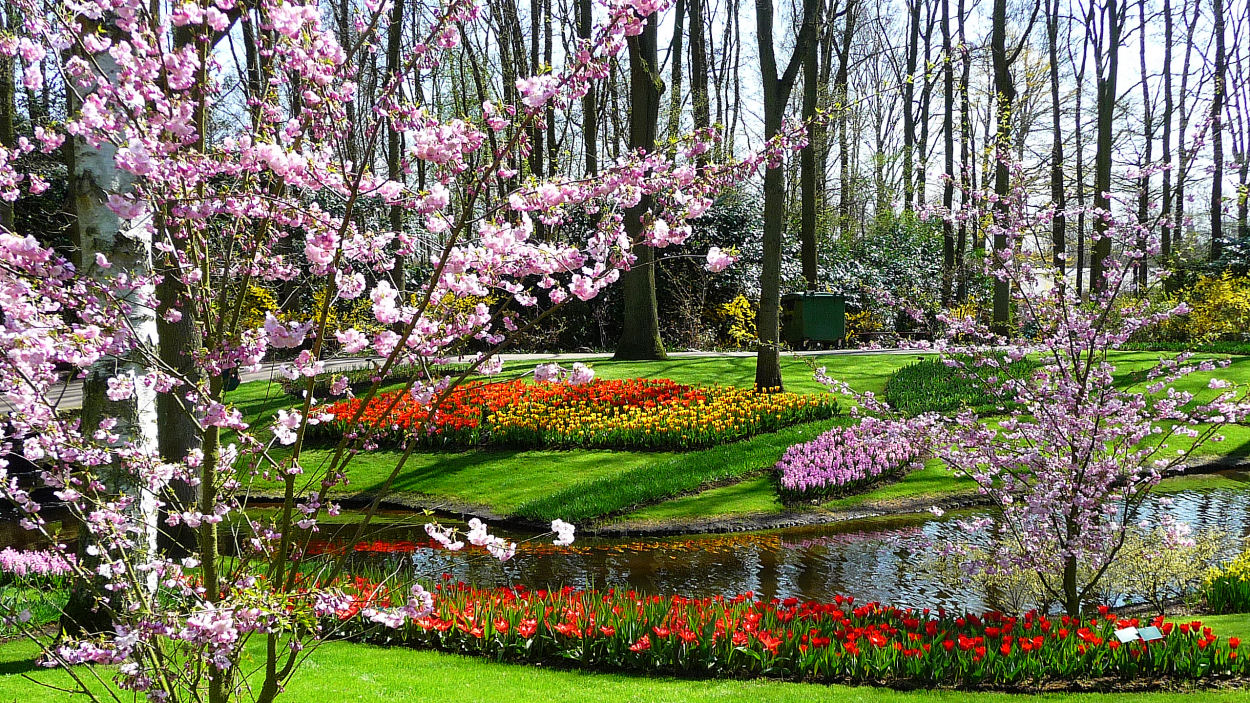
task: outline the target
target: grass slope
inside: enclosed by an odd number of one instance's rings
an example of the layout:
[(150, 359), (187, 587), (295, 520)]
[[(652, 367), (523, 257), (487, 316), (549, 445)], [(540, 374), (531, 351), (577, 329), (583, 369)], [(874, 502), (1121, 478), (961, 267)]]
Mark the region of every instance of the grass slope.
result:
[[(810, 439), (831, 425), (826, 421), (801, 425), (729, 445), (684, 454), (617, 451), (477, 450), (462, 452), (416, 452), (410, 457), (393, 486), (396, 494), (436, 505), (441, 498), (450, 503), (480, 505), (500, 514), (520, 514), (539, 521), (593, 517), (660, 500), (772, 466), (789, 444)], [(663, 362), (593, 361), (598, 378), (669, 378), (682, 383), (750, 386), (754, 378), (754, 357), (685, 357)], [(812, 360), (840, 376), (854, 379), (857, 390), (880, 392), (894, 371), (917, 358), (911, 354), (831, 355)], [(348, 473), (351, 481), (338, 494), (369, 494), (378, 491), (400, 457), (400, 452), (380, 450), (360, 453), (352, 461)], [(263, 423), (292, 401), (277, 384), (254, 382), (240, 386), (230, 397), (251, 423)], [(783, 362), (791, 391), (825, 392), (813, 379), (808, 361), (788, 356)], [(280, 495), (281, 483), (257, 477), (250, 483), (253, 494)], [(305, 466), (314, 467), (330, 458), (329, 450), (313, 448), (303, 453)], [(530, 370), (534, 363), (509, 364), (510, 375)], [(765, 495), (752, 496), (752, 500), (773, 500), (770, 487)]]
[[(393, 487), (398, 494), (436, 505), (441, 498), (449, 503), (479, 505), (501, 514), (520, 514), (542, 522), (554, 517), (583, 521), (645, 505), (634, 517), (650, 520), (706, 517), (716, 514), (771, 513), (779, 509), (772, 484), (754, 479), (740, 486), (719, 485), (698, 495), (687, 495), (711, 484), (724, 484), (772, 466), (789, 444), (811, 438), (830, 423), (793, 426), (785, 431), (711, 449), (683, 454), (611, 451), (523, 451), (479, 450), (451, 453), (425, 452), (412, 455)], [(856, 390), (881, 394), (894, 372), (926, 356), (895, 353), (782, 358), (788, 390), (822, 393), (823, 388), (812, 379), (811, 366), (825, 366), (831, 376), (848, 380)], [(625, 362), (598, 360), (592, 362), (599, 378), (668, 378), (685, 383), (750, 386), (754, 377), (754, 357), (684, 357), (661, 362)], [(973, 492), (972, 482), (951, 475), (932, 461), (925, 469), (865, 493), (832, 501), (826, 507), (842, 509), (909, 501), (935, 500)], [(348, 471), (352, 482), (343, 492), (368, 494), (377, 491), (400, 455), (396, 451), (377, 451), (358, 454)], [(291, 402), (276, 384), (257, 382), (243, 385), (230, 397), (252, 422), (263, 421)], [(1131, 351), (1113, 354), (1120, 383), (1128, 389), (1144, 386), (1143, 373), (1167, 353)], [(1199, 459), (1250, 458), (1250, 426), (1237, 425), (1224, 430), (1226, 440), (1201, 447)], [(1250, 357), (1234, 357), (1230, 368), (1193, 375), (1179, 382), (1177, 387), (1209, 398), (1208, 380), (1214, 376), (1250, 383)], [(1244, 480), (1185, 477), (1167, 480), (1164, 489), (1244, 485)], [(256, 479), (252, 491), (264, 494), (279, 493), (279, 483)], [(304, 462), (311, 467), (329, 457), (325, 449), (309, 449)], [(510, 375), (532, 369), (533, 362), (508, 365)]]
[[(705, 485), (742, 477), (760, 469), (772, 466), (790, 445), (800, 442), (809, 441), (828, 429), (847, 421), (842, 417), (785, 428), (775, 433), (761, 434), (746, 440), (701, 451), (681, 454), (666, 460), (645, 464), (631, 470), (576, 484), (518, 507), (515, 513), (523, 518), (544, 522), (559, 517), (565, 520), (582, 521), (615, 513), (662, 498), (684, 494)], [(760, 488), (771, 496), (771, 484)], [(752, 500), (762, 500), (761, 496), (752, 496)]]
[(782, 513), (784, 507), (774, 491), (774, 478), (767, 474), (746, 479), (738, 483), (714, 488), (695, 494), (674, 499), (630, 513), (624, 518), (631, 522), (661, 523), (669, 520), (698, 519), (747, 515), (766, 515)]
[[(807, 703), (834, 701), (850, 703), (953, 703), (965, 700), (980, 703), (1013, 703), (1061, 701), (1084, 703), (1250, 703), (1250, 689), (1120, 694), (1064, 694), (1030, 695), (952, 691), (899, 691), (868, 687), (833, 686), (760, 680), (694, 680), (619, 674), (601, 674), (494, 663), (480, 658), (344, 643), (328, 643), (316, 649), (278, 700), (296, 703), (334, 703), (394, 701), (409, 703), (443, 703), (449, 701), (473, 701), (477, 703), (508, 703), (542, 701), (565, 703), (722, 703), (732, 702)], [(0, 644), (0, 702), (27, 702), (36, 696), (41, 703), (70, 703), (83, 699), (45, 686), (69, 687), (73, 683), (64, 672), (44, 670), (31, 664), (35, 646), (26, 642)]]

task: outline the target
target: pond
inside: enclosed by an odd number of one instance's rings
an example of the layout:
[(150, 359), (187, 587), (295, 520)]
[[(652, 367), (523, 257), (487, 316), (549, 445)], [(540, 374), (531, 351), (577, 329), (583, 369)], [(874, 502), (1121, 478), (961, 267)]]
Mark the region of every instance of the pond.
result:
[[(658, 594), (729, 595), (752, 591), (762, 596), (828, 600), (838, 593), (903, 606), (980, 610), (996, 603), (974, 584), (953, 585), (927, 575), (920, 563), (931, 546), (968, 538), (958, 522), (976, 511), (952, 512), (938, 518), (928, 514), (870, 518), (768, 531), (674, 537), (614, 539), (580, 537), (573, 546), (559, 548), (531, 535), (498, 533), (522, 543), (514, 559), (502, 564), (487, 557), (479, 549), (454, 552), (429, 547), (424, 515), (384, 510), (356, 542), (353, 515), (345, 510), (342, 524), (323, 525), (316, 551), (351, 550), (351, 568), (376, 574), (400, 572), (433, 579), (444, 576), (483, 586), (523, 583), (532, 588), (564, 586), (629, 589)], [(1166, 510), (1196, 530), (1217, 529), (1230, 536), (1230, 555), (1238, 538), (1250, 537), (1250, 491), (1219, 490), (1172, 493), (1169, 506), (1152, 497), (1143, 516), (1152, 521)], [(0, 544), (35, 546), (13, 520), (0, 520)]]
[[(972, 512), (934, 517), (928, 514), (858, 520), (769, 531), (659, 538), (609, 539), (581, 538), (572, 547), (556, 548), (543, 539), (523, 542), (511, 562), (499, 564), (479, 552), (451, 552), (419, 546), (429, 543), (422, 525), (391, 512), (383, 517), (390, 523), (371, 527), (360, 544), (347, 542), (356, 532), (355, 524), (326, 526), (323, 534), (328, 546), (351, 547), (353, 564), (432, 577), (449, 574), (451, 578), (483, 586), (522, 583), (533, 588), (563, 586), (632, 589), (650, 593), (694, 595), (735, 594), (751, 590), (763, 596), (829, 600), (836, 594), (854, 595), (859, 600), (875, 600), (895, 605), (976, 610), (993, 605), (993, 600), (973, 585), (953, 586), (926, 575), (919, 563), (930, 546), (968, 538), (958, 521)], [(1236, 539), (1250, 536), (1250, 492), (1216, 490), (1183, 492), (1170, 496), (1171, 506), (1152, 499), (1144, 517), (1152, 521), (1165, 509), (1197, 530), (1217, 529), (1230, 536), (1230, 553), (1236, 549)]]

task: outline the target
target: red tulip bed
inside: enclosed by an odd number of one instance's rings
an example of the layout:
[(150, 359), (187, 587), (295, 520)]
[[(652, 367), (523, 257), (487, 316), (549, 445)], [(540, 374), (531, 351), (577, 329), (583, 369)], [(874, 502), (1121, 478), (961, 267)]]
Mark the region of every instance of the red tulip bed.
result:
[[(434, 612), (395, 629), (379, 628), (347, 611), (335, 628), (348, 637), (379, 644), (394, 644), (491, 657), (497, 660), (638, 671), (667, 675), (766, 677), (826, 682), (1002, 687), (1048, 684), (1118, 687), (1162, 679), (1192, 681), (1246, 677), (1250, 672), (1236, 638), (1222, 639), (1198, 621), (1174, 626), (1158, 617), (1145, 624), (1136, 618), (1120, 618), (1103, 608), (1087, 619), (1053, 618), (1030, 613), (1018, 618), (992, 612), (976, 615), (895, 608), (839, 596), (832, 602), (756, 600), (751, 593), (734, 597), (699, 598), (647, 596), (628, 591), (530, 590), (520, 587), (485, 590), (449, 583), (436, 587)], [(1122, 644), (1113, 633), (1119, 628), (1149, 624), (1160, 627), (1162, 640)], [(370, 597), (386, 598), (378, 588), (364, 589)]]
[(429, 406), (402, 391), (381, 393), (366, 402), (360, 398), (343, 399), (320, 408), (334, 419), (309, 426), (310, 439), (336, 440), (363, 427), (373, 442), (393, 446), (417, 441), (421, 446), (463, 448), (489, 444), (496, 446), (569, 449), (586, 448), (681, 451), (718, 445), (795, 424), (830, 418), (838, 411), (837, 401), (829, 394), (766, 393), (726, 386), (691, 386), (664, 379), (597, 380), (579, 385), (518, 380), (490, 383), (472, 381), (456, 387), (442, 400), (431, 423)]

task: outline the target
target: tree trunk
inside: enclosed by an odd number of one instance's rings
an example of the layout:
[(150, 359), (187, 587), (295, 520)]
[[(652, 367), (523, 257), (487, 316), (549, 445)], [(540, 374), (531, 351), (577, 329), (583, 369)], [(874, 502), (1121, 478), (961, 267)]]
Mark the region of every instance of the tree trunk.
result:
[[(404, 0), (394, 0), (387, 36), (386, 71), (386, 80), (392, 80), (399, 71), (401, 54), (404, 11)], [(388, 121), (387, 130), (387, 167), (388, 179), (392, 181), (402, 181), (401, 160), (402, 154), (401, 133)], [(407, 300), (405, 266), (405, 257), (397, 254), (392, 272), (393, 285), (399, 293), (400, 301)], [(398, 233), (403, 232), (404, 218), (404, 208), (397, 204), (389, 207), (389, 226), (392, 231)]]
[[(1143, 174), (1138, 181), (1138, 223), (1141, 228), (1148, 228), (1150, 201), (1150, 178), (1146, 170), (1151, 165), (1154, 136), (1153, 118), (1150, 97), (1146, 53), (1146, 14), (1147, 10), (1145, 0), (1139, 0), (1139, 57), (1141, 76), (1144, 151), (1140, 168)], [(1142, 257), (1137, 260), (1134, 272), (1135, 289), (1140, 293), (1145, 291), (1148, 283), (1148, 266), (1149, 258), (1145, 251), (1147, 243), (1144, 234), (1138, 234), (1135, 245)]]
[(669, 53), (669, 58), (672, 63), (669, 91), (669, 109), (667, 131), (666, 137), (671, 141), (669, 152), (673, 154), (676, 149), (676, 139), (680, 132), (680, 123), (682, 103), (682, 57), (684, 33), (683, 28), (686, 11), (686, 0), (677, 0), (674, 15), (674, 26)]
[(1164, 23), (1163, 83), (1164, 99), (1164, 113), (1162, 117), (1162, 139), (1163, 159), (1165, 166), (1162, 176), (1161, 210), (1160, 219), (1162, 224), (1161, 243), (1161, 259), (1164, 267), (1169, 266), (1172, 252), (1172, 237), (1174, 226), (1171, 219), (1172, 211), (1172, 162), (1171, 131), (1174, 112), (1174, 101), (1172, 89), (1172, 69), (1173, 19), (1171, 13), (1171, 0), (1163, 0), (1162, 10)]
[[(74, 154), (70, 183), (81, 241), (82, 257), (86, 272), (96, 281), (107, 286), (118, 276), (143, 277), (152, 275), (151, 234), (143, 224), (123, 221), (106, 205), (109, 195), (130, 192), (133, 178), (115, 166), (115, 147), (106, 141), (97, 148), (78, 138), (72, 138)], [(150, 455), (158, 454), (156, 393), (140, 381), (150, 373), (146, 359), (157, 352), (157, 329), (153, 311), (140, 300), (152, 293), (151, 289), (134, 291), (120, 298), (129, 305), (127, 319), (134, 334), (131, 351), (121, 356), (105, 356), (90, 367), (83, 386), (82, 421), (84, 432), (90, 435), (105, 417), (118, 420), (112, 431), (121, 443)], [(145, 531), (135, 537), (142, 550), (155, 550), (157, 531), (157, 497), (131, 481), (119, 465), (106, 480), (106, 490), (139, 494), (134, 517)], [(94, 609), (93, 595), (83, 589), (75, 589), (61, 621), (64, 632), (75, 634), (107, 631), (111, 626), (106, 607)], [(111, 401), (106, 394), (110, 377), (130, 376), (136, 392), (127, 400)], [(105, 52), (94, 55), (91, 60), (106, 79), (120, 70), (110, 54)], [(107, 258), (111, 266), (108, 270), (96, 264), (97, 253)], [(90, 544), (89, 534), (80, 536), (80, 551)], [(80, 557), (92, 561), (84, 552)]]
[(1083, 40), (1081, 61), (1077, 71), (1074, 112), (1075, 162), (1075, 193), (1077, 201), (1076, 246), (1076, 259), (1074, 263), (1076, 291), (1079, 300), (1084, 297), (1084, 271), (1086, 255), (1085, 192), (1086, 181), (1084, 150), (1083, 111), (1084, 83), (1088, 55), (1089, 35), (1087, 32)]
[[(162, 278), (156, 289), (158, 308), (155, 322), (159, 339), (159, 352), (162, 365), (176, 370), (179, 375), (194, 382), (200, 378), (200, 372), (192, 356), (203, 344), (195, 320), (194, 301), (191, 292), (179, 276), (179, 271), (171, 257), (161, 255), (155, 265)], [(169, 392), (156, 394), (156, 411), (158, 418), (158, 446), (162, 460), (171, 463), (183, 462), (192, 451), (200, 448), (202, 436), (198, 422), (182, 393), (186, 389), (176, 388)], [(178, 527), (164, 527), (160, 546), (172, 555), (186, 555), (196, 543), (196, 531), (179, 522)], [(171, 484), (172, 497), (163, 512), (188, 510), (195, 507), (199, 492), (197, 488), (181, 480)], [(185, 246), (184, 241), (175, 239), (171, 241), (176, 249)], [(180, 314), (180, 318), (172, 321), (167, 313), (172, 310)]]
[[(995, 192), (1000, 200), (996, 210), (1006, 215), (1006, 199), (1010, 194), (1010, 172), (1008, 162), (1011, 133), (1012, 107), (1017, 94), (1011, 71), (1011, 63), (1006, 44), (1007, 0), (994, 0), (992, 19), (991, 51), (993, 67), (994, 87), (996, 95), (995, 107), (997, 128), (994, 153), (995, 163)], [(1010, 308), (1010, 290), (1008, 281), (995, 277), (993, 283), (993, 330), (999, 334), (1005, 334), (1008, 328)], [(999, 229), (994, 233), (993, 252), (989, 255), (997, 257), (1007, 249), (1006, 234)]]
[[(969, 193), (973, 190), (975, 162), (973, 156), (970, 89), (971, 73), (971, 53), (967, 44), (965, 4), (964, 0), (959, 0), (957, 8), (959, 41), (962, 61), (962, 70), (959, 89), (960, 95), (960, 127), (961, 131), (960, 164), (961, 204), (966, 203)], [(956, 245), (956, 256), (958, 272), (958, 283), (955, 296), (957, 303), (966, 303), (968, 292), (968, 273), (966, 269), (969, 225), (966, 220), (960, 219)]]
[(919, 133), (917, 137), (917, 149), (918, 164), (915, 177), (914, 205), (923, 209), (927, 202), (927, 174), (928, 170), (930, 123), (933, 89), (937, 79), (929, 74), (932, 63), (932, 45), (935, 10), (939, 3), (931, 3), (926, 17), (926, 26), (923, 34), (924, 40), (924, 60), (923, 83), (919, 108)]
[[(943, 62), (943, 142), (945, 178), (943, 188), (943, 206), (947, 213), (952, 212), (954, 197), (955, 162), (954, 131), (954, 99), (955, 87), (952, 38), (949, 15), (950, 11), (949, 0), (941, 0), (941, 22)], [(949, 307), (952, 299), (952, 283), (955, 270), (955, 237), (954, 226), (949, 217), (943, 221), (943, 266), (941, 296), (942, 306)]]
[(1227, 86), (1226, 76), (1227, 68), (1225, 49), (1225, 17), (1223, 0), (1212, 0), (1213, 22), (1213, 31), (1215, 42), (1215, 60), (1213, 94), (1210, 116), (1212, 134), (1211, 138), (1212, 150), (1212, 181), (1210, 201), (1210, 217), (1211, 243), (1209, 253), (1209, 261), (1218, 261), (1223, 256), (1223, 178), (1224, 172), (1223, 135), (1223, 124), (1222, 120)]
[[(1097, 86), (1097, 142), (1095, 158), (1094, 191), (1093, 207), (1101, 213), (1108, 213), (1110, 209), (1109, 195), (1111, 188), (1112, 153), (1114, 146), (1114, 111), (1117, 95), (1118, 61), (1122, 26), (1123, 0), (1111, 0), (1107, 3), (1104, 29), (1107, 39), (1105, 48), (1100, 45), (1096, 56), (1100, 56)], [(1090, 267), (1090, 291), (1102, 290), (1105, 284), (1106, 262), (1111, 252), (1111, 241), (1107, 234), (1109, 226), (1106, 215), (1101, 214), (1095, 218)]]
[(818, 91), (818, 42), (813, 40), (806, 43), (803, 60), (803, 77), (802, 116), (808, 125), (808, 144), (800, 153), (801, 218), (800, 225), (801, 263), (802, 273), (808, 290), (815, 291), (818, 285), (817, 236), (817, 173), (816, 156), (817, 146), (812, 134), (814, 127), (812, 123), (816, 115)]
[[(624, 317), (622, 334), (614, 358), (621, 360), (642, 360), (665, 359), (666, 355), (660, 335), (655, 285), (655, 255), (653, 247), (638, 242), (633, 248), (636, 261), (623, 276)], [(641, 34), (628, 40), (630, 64), (630, 147), (632, 151), (654, 150), (659, 116), (659, 107), (662, 85), (658, 73), (657, 48), (657, 21), (652, 18), (647, 21)], [(638, 204), (624, 211), (624, 225), (631, 240), (637, 242), (646, 225), (642, 218), (650, 211), (651, 197), (645, 195)]]
[[(559, 145), (557, 141), (555, 111), (554, 103), (548, 102), (545, 109), (547, 162), (548, 173), (553, 174), (560, 172), (560, 165), (558, 161)], [(544, 26), (543, 53), (544, 64), (552, 67), (554, 54), (553, 33), (552, 0), (543, 0), (543, 22)]]
[[(585, 170), (588, 175), (596, 175), (598, 170), (598, 156), (597, 87), (594, 83), (587, 87), (587, 91), (582, 100), (582, 115), (585, 159)], [(578, 35), (580, 40), (587, 41), (591, 39), (593, 28), (593, 7), (592, 0), (578, 0)]]
[(1052, 141), (1050, 181), (1052, 204), (1057, 211), (1052, 222), (1052, 263), (1058, 274), (1061, 283), (1065, 280), (1066, 256), (1066, 217), (1063, 211), (1066, 207), (1066, 196), (1064, 184), (1064, 166), (1063, 139), (1058, 60), (1058, 36), (1060, 12), (1058, 0), (1047, 0), (1047, 35), (1052, 118)]
[[(15, 65), (15, 57), (0, 53), (0, 147), (10, 150), (16, 146), (16, 137), (14, 123), (16, 111), (16, 85), (14, 77)], [(0, 229), (14, 231), (14, 214), (13, 203), (0, 198)], [(0, 14), (0, 34), (9, 34), (15, 31), (15, 7), (6, 3), (5, 9)]]
[(905, 56), (905, 73), (902, 86), (903, 134), (902, 172), (903, 184), (903, 208), (910, 211), (913, 207), (914, 187), (914, 154), (916, 146), (916, 127), (914, 99), (915, 77), (917, 66), (920, 32), (920, 0), (907, 0), (909, 23), (909, 30)]
[[(783, 387), (779, 360), (780, 284), (783, 234), (785, 229), (785, 182), (782, 167), (766, 169), (764, 177), (763, 257), (760, 281), (761, 299), (757, 319), (758, 347), (755, 385), (758, 390), (778, 390)], [(774, 48), (772, 0), (756, 0), (757, 35), (762, 77), (765, 138), (770, 140), (780, 132), (786, 106), (809, 42), (814, 41), (816, 0), (804, 0), (804, 19), (794, 52), (783, 74), (779, 78)]]
[(1073, 618), (1079, 618), (1081, 614), (1081, 604), (1077, 581), (1078, 567), (1076, 557), (1065, 557), (1063, 577), (1064, 606), (1066, 614)]
[(848, 0), (845, 13), (846, 17), (838, 55), (838, 68), (835, 80), (836, 108), (838, 112), (839, 170), (840, 181), (839, 188), (839, 208), (838, 213), (842, 236), (848, 239), (851, 233), (852, 211), (852, 172), (851, 149), (848, 131), (848, 125), (851, 113), (849, 103), (849, 69), (850, 55), (857, 17), (857, 0)]
[(1196, 30), (1201, 14), (1198, 3), (1182, 3), (1182, 11), (1186, 19), (1186, 42), (1179, 89), (1177, 107), (1178, 130), (1177, 135), (1178, 151), (1178, 164), (1173, 202), (1175, 213), (1174, 220), (1178, 224), (1173, 234), (1173, 249), (1178, 248), (1182, 241), (1185, 228), (1186, 190), (1187, 181), (1193, 150), (1186, 151), (1186, 141), (1190, 114), (1187, 108), (1188, 87)]
[[(693, 125), (696, 130), (702, 130), (711, 127), (708, 81), (709, 70), (705, 21), (703, 11), (703, 0), (687, 0), (689, 12), (691, 91)], [(696, 156), (696, 163), (700, 166), (706, 165), (708, 158), (708, 152)]]
[[(1226, 102), (1230, 134), (1232, 140), (1233, 162), (1238, 164), (1235, 200), (1237, 209), (1236, 222), (1236, 236), (1239, 249), (1250, 244), (1250, 72), (1245, 68), (1250, 54), (1244, 42), (1234, 42), (1232, 52), (1228, 59), (1228, 64), (1236, 69), (1229, 84)], [(1250, 31), (1250, 8), (1243, 3), (1240, 16), (1235, 16), (1232, 31), (1233, 36), (1243, 36)]]

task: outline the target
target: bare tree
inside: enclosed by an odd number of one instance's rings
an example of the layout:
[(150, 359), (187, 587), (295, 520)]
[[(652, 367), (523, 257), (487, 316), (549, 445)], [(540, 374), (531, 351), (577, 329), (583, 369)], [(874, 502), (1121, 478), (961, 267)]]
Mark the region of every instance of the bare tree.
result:
[[(1149, 226), (1150, 192), (1151, 181), (1148, 168), (1152, 163), (1153, 158), (1154, 126), (1153, 111), (1150, 98), (1149, 75), (1147, 64), (1147, 31), (1147, 11), (1146, 0), (1139, 0), (1139, 66), (1141, 75), (1140, 82), (1143, 116), (1143, 135), (1144, 147), (1139, 166), (1141, 173), (1138, 185), (1138, 223), (1143, 227)], [(1144, 291), (1147, 285), (1149, 266), (1149, 258), (1144, 256), (1137, 261), (1134, 271), (1134, 281), (1137, 291)], [(1137, 248), (1144, 251), (1146, 243), (1143, 234), (1137, 239)]]
[(1058, 50), (1060, 15), (1059, 0), (1046, 0), (1046, 26), (1048, 42), (1048, 63), (1050, 86), (1052, 125), (1050, 177), (1051, 201), (1057, 212), (1052, 223), (1052, 264), (1060, 274), (1062, 282), (1066, 264), (1066, 190), (1064, 180), (1064, 157), (1062, 119), (1060, 95), (1060, 73), (1058, 59)]
[(905, 71), (901, 80), (903, 108), (903, 204), (905, 210), (912, 210), (914, 194), (914, 162), (916, 146), (916, 120), (914, 95), (920, 35), (921, 0), (906, 0), (908, 15), (908, 37), (905, 52)]
[[(1028, 42), (1027, 38), (1036, 19), (1039, 6), (1035, 5), (1027, 27), (1013, 49), (1007, 45), (1007, 0), (994, 0), (992, 16), (991, 53), (993, 68), (993, 82), (995, 94), (995, 112), (997, 129), (995, 139), (995, 193), (999, 196), (1000, 207), (1005, 209), (1011, 187), (1008, 155), (1012, 139), (1013, 107), (1018, 94), (1011, 68)], [(993, 325), (1001, 333), (1005, 332), (1008, 324), (1010, 300), (1009, 282), (995, 278), (993, 292)], [(1007, 247), (1006, 232), (995, 231), (992, 256), (1001, 256)]]
[[(1113, 125), (1117, 95), (1117, 83), (1119, 68), (1119, 53), (1126, 16), (1127, 0), (1107, 0), (1105, 7), (1097, 8), (1091, 3), (1087, 18), (1087, 29), (1096, 36), (1092, 43), (1097, 73), (1097, 142), (1095, 156), (1093, 207), (1100, 212), (1110, 212), (1112, 157), (1114, 134)], [(1106, 262), (1111, 253), (1111, 239), (1107, 236), (1108, 220), (1103, 216), (1095, 216), (1091, 250), (1090, 271), (1090, 288), (1095, 291), (1104, 285)]]
[(1200, 86), (1193, 85), (1191, 72), (1192, 58), (1195, 52), (1195, 42), (1196, 31), (1201, 15), (1201, 3), (1187, 3), (1182, 3), (1182, 16), (1186, 24), (1186, 38), (1177, 105), (1178, 133), (1178, 163), (1176, 169), (1176, 183), (1173, 201), (1175, 214), (1174, 221), (1178, 224), (1173, 233), (1173, 246), (1179, 245), (1185, 226), (1186, 189), (1193, 149), (1187, 147), (1188, 127), (1190, 116), (1187, 104), (1191, 89), (1196, 93), (1201, 91)]
[(1210, 219), (1211, 241), (1208, 260), (1217, 261), (1223, 256), (1223, 189), (1224, 167), (1223, 138), (1223, 116), (1227, 86), (1226, 82), (1227, 64), (1225, 41), (1225, 13), (1223, 0), (1212, 0), (1213, 24), (1213, 32), (1215, 44), (1215, 61), (1213, 81), (1213, 96), (1210, 112), (1210, 120), (1212, 155), (1212, 181), (1210, 199)]
[(1162, 119), (1162, 140), (1163, 160), (1167, 167), (1163, 170), (1160, 219), (1162, 223), (1161, 250), (1160, 254), (1165, 266), (1170, 262), (1172, 251), (1172, 238), (1174, 227), (1171, 217), (1173, 192), (1172, 183), (1172, 124), (1174, 117), (1174, 100), (1172, 84), (1172, 69), (1171, 65), (1174, 37), (1174, 22), (1171, 10), (1171, 0), (1163, 0), (1162, 9), (1164, 27), (1163, 82), (1164, 103)]
[(1250, 67), (1246, 66), (1250, 58), (1245, 38), (1250, 29), (1250, 5), (1242, 3), (1242, 12), (1237, 18), (1232, 33), (1237, 38), (1231, 53), (1230, 67), (1235, 67), (1234, 73), (1230, 76), (1229, 105), (1228, 109), (1234, 159), (1237, 164), (1238, 185), (1236, 198), (1237, 212), (1237, 236), (1241, 247), (1250, 244)]
[[(665, 359), (666, 354), (660, 335), (655, 284), (655, 254), (653, 248), (640, 243), (633, 248), (635, 262), (623, 276), (622, 285), (625, 310), (621, 336), (614, 358), (629, 360)], [(630, 63), (630, 79), (629, 146), (632, 151), (655, 149), (661, 95), (663, 85), (658, 72), (657, 45), (657, 20), (653, 18), (646, 22), (641, 33), (627, 40)], [(631, 239), (637, 241), (648, 224), (644, 220), (650, 213), (651, 197), (643, 196), (638, 203), (624, 210), (624, 226)]]
[[(955, 186), (954, 109), (955, 92), (954, 61), (950, 20), (950, 0), (941, 0), (941, 20), (944, 99), (943, 108), (943, 148), (945, 163), (945, 175), (943, 191), (943, 206), (948, 213), (953, 207)], [(954, 225), (948, 217), (943, 223), (943, 275), (941, 293), (942, 306), (950, 306), (952, 297), (952, 283), (955, 270), (956, 247)]]
[[(785, 226), (785, 183), (783, 170), (779, 167), (766, 169), (764, 177), (763, 257), (760, 282), (760, 303), (757, 321), (759, 340), (755, 385), (759, 389), (781, 389), (782, 383), (779, 354), (780, 286), (782, 243)], [(765, 138), (771, 139), (780, 133), (785, 109), (809, 43), (814, 41), (815, 30), (816, 0), (804, 0), (802, 27), (793, 53), (784, 71), (779, 76), (774, 45), (772, 0), (756, 0), (757, 35), (762, 77)]]

